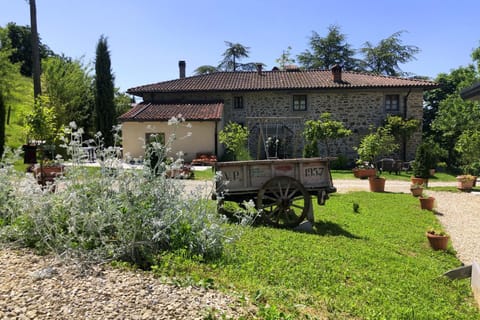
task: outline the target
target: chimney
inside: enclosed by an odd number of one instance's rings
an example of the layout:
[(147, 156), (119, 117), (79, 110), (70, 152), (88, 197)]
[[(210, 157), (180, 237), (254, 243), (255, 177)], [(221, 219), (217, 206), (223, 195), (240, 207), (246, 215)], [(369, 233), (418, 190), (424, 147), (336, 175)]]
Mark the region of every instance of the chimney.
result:
[(341, 83), (342, 81), (342, 68), (340, 65), (336, 64), (331, 68), (331, 69), (333, 80), (336, 83)]
[(180, 60), (178, 64), (179, 66), (179, 78), (181, 79), (185, 78), (186, 68), (186, 62), (184, 60)]
[(262, 75), (263, 64), (261, 63), (256, 63), (256, 68), (258, 75)]

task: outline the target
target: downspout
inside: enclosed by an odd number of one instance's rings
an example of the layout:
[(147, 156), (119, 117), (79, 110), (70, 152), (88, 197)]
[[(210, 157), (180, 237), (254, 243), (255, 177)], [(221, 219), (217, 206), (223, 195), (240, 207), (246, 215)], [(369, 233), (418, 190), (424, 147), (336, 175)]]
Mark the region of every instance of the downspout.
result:
[[(404, 114), (403, 116), (404, 120), (407, 120), (408, 98), (411, 92), (411, 88), (410, 88), (407, 94), (404, 98)], [(403, 148), (402, 149), (403, 153), (402, 155), (403, 161), (406, 161), (407, 142), (406, 139), (402, 139)]]
[(215, 120), (214, 140), (214, 153), (217, 158), (218, 159), (219, 159), (218, 148), (218, 120)]

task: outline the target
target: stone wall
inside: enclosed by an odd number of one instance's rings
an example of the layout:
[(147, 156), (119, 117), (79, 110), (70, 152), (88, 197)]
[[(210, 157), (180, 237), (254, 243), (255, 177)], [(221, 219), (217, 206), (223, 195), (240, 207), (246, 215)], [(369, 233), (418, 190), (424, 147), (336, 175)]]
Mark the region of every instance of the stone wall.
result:
[[(263, 148), (258, 141), (259, 136), (267, 137), (277, 134), (280, 128), (281, 134), (291, 133), (294, 137), (287, 141), (290, 149), (286, 154), (292, 157), (301, 157), (303, 146), (302, 134), (304, 121), (312, 119), (318, 119), (321, 113), (329, 112), (335, 120), (342, 121), (353, 133), (350, 137), (338, 140), (333, 147), (330, 156), (342, 155), (351, 161), (358, 157), (354, 147), (358, 146), (361, 138), (375, 128), (382, 125), (388, 114), (385, 110), (385, 95), (399, 95), (399, 110), (395, 115), (405, 116), (405, 101), (407, 101), (406, 118), (415, 118), (421, 120), (423, 115), (423, 91), (419, 89), (393, 89), (365, 89), (298, 91), (268, 91), (246, 92), (230, 92), (160, 95), (155, 96), (155, 102), (170, 101), (175, 100), (184, 102), (191, 101), (203, 101), (220, 100), (224, 101), (224, 115), (225, 125), (229, 121), (234, 121), (248, 126), (253, 130), (249, 147), (254, 156), (264, 156)], [(407, 160), (412, 160), (415, 154), (416, 146), (421, 142), (421, 127), (407, 143)], [(293, 111), (293, 95), (307, 95), (307, 111)], [(243, 96), (244, 107), (236, 110), (233, 106), (234, 97)], [(320, 148), (323, 157), (326, 153), (321, 143)], [(399, 151), (394, 157), (399, 159), (401, 154)]]

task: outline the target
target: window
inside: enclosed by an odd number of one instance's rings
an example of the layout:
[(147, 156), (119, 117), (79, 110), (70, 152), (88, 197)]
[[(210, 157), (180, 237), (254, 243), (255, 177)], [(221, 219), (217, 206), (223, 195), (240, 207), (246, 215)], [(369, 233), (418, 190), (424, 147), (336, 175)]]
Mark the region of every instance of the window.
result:
[(296, 111), (306, 111), (307, 109), (307, 96), (305, 95), (294, 95), (293, 98), (293, 110)]
[(386, 95), (385, 100), (385, 109), (388, 113), (388, 111), (394, 111), (392, 112), (399, 111), (399, 95)]
[(243, 97), (241, 96), (238, 96), (234, 97), (234, 109), (243, 109), (244, 105), (243, 107)]
[(145, 133), (145, 144), (148, 145), (152, 143), (153, 142), (158, 142), (162, 144), (163, 146), (165, 143), (165, 134), (163, 133)]

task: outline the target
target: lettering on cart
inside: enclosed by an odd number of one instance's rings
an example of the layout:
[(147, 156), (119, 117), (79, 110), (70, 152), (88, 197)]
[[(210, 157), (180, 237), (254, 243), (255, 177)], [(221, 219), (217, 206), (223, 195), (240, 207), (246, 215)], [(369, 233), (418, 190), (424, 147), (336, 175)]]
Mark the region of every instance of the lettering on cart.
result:
[(235, 181), (240, 179), (240, 171), (235, 171), (237, 170), (229, 172), (224, 172), (224, 177), (225, 175), (226, 180), (231, 181)]
[(322, 176), (325, 168), (323, 167), (311, 167), (309, 168), (305, 168), (305, 176), (308, 177), (313, 177)]

